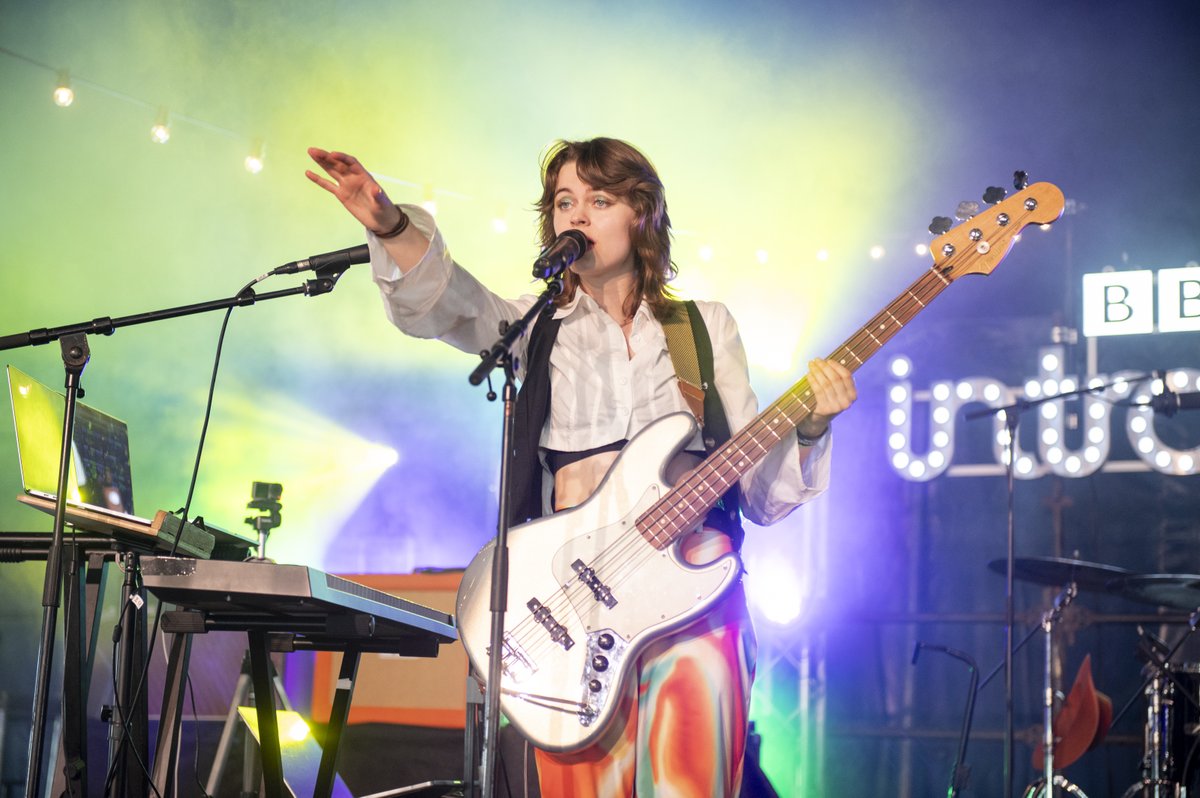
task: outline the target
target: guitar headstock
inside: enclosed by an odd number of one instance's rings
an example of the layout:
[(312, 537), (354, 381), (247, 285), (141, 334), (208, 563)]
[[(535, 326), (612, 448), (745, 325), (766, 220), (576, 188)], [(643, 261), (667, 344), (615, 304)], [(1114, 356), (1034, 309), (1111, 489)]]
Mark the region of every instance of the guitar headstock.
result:
[(948, 280), (953, 280), (965, 274), (990, 274), (1012, 247), (1016, 237), (1026, 226), (1052, 223), (1062, 215), (1065, 205), (1064, 195), (1058, 187), (1050, 183), (1034, 183), (935, 238), (930, 247), (937, 271)]

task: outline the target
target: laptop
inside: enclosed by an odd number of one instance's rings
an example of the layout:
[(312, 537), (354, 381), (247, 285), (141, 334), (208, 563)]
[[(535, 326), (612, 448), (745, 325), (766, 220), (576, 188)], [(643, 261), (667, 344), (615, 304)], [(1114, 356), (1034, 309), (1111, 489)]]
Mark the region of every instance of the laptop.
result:
[[(135, 515), (127, 424), (123, 421), (77, 401), (69, 471), (67, 505), (148, 527), (151, 522)], [(25, 494), (53, 501), (57, 495), (65, 397), (10, 365), (7, 369), (22, 483)]]
[[(151, 520), (135, 515), (127, 424), (122, 420), (77, 401), (68, 480), (67, 521), (77, 529), (96, 532), (162, 550), (175, 549), (179, 554), (217, 559), (242, 560), (257, 542), (253, 536), (229, 532), (209, 524), (201, 528), (192, 523), (181, 524), (178, 518), (159, 509)], [(22, 484), (25, 495), (17, 499), (44, 512), (53, 513), (57, 493), (65, 397), (11, 365), (7, 369)], [(173, 545), (177, 534), (183, 534), (178, 546)]]

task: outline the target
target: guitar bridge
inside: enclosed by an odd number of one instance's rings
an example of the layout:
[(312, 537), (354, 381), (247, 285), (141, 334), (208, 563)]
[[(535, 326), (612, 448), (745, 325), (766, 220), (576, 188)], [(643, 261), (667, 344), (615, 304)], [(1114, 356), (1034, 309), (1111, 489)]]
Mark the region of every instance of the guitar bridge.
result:
[(601, 581), (593, 568), (586, 566), (581, 559), (577, 559), (570, 565), (578, 576), (581, 582), (591, 590), (595, 599), (611, 610), (618, 603), (612, 593), (610, 588)]
[[(537, 669), (524, 650), (513, 638), (510, 634), (506, 633), (503, 638), (503, 653), (501, 664), (503, 672), (515, 683), (519, 683), (531, 676)], [(486, 651), (490, 655), (492, 648), (488, 647)]]

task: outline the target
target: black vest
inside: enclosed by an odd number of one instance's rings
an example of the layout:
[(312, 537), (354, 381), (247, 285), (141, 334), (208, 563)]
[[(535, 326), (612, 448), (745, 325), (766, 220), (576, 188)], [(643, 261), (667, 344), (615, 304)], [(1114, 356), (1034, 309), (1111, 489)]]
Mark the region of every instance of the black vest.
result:
[[(514, 415), (513, 449), (509, 477), (509, 525), (514, 526), (542, 516), (543, 471), (538, 455), (541, 433), (550, 410), (549, 360), (561, 323), (551, 306), (538, 318), (531, 329), (526, 354), (526, 372), (518, 393)], [(705, 425), (702, 436), (706, 451), (710, 453), (731, 437), (722, 403), (714, 387), (712, 346), (706, 328), (694, 303), (687, 303), (705, 395), (704, 404)], [(723, 531), (730, 536), (735, 549), (740, 549), (744, 534), (741, 524), (738, 487), (736, 483), (708, 514), (706, 525)]]

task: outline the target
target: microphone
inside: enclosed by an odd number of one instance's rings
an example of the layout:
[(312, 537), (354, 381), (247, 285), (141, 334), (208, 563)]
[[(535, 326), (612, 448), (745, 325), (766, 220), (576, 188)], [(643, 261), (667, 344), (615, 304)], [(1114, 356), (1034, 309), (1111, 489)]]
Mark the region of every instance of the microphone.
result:
[(533, 276), (542, 279), (549, 279), (557, 276), (571, 264), (586, 253), (590, 245), (586, 237), (580, 232), (576, 230), (566, 230), (558, 236), (556, 240), (541, 253), (535, 262), (533, 268)]
[(1200, 409), (1200, 392), (1194, 392), (1176, 393), (1166, 388), (1163, 393), (1152, 397), (1149, 403), (1155, 413), (1161, 413), (1169, 417), (1173, 416), (1178, 410)]
[(368, 245), (362, 244), (357, 246), (311, 256), (305, 259), (291, 262), (272, 270), (269, 275), (290, 274), (308, 270), (317, 270), (329, 267), (344, 269), (356, 264), (368, 263), (370, 258)]

